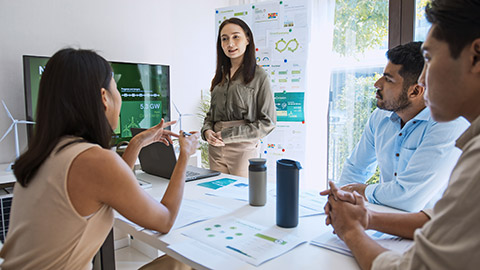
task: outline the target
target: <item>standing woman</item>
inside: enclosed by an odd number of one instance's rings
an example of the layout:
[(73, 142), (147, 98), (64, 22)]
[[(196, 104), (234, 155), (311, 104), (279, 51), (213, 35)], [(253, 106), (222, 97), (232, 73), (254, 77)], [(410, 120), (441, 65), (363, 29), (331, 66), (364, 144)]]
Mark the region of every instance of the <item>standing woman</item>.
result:
[(258, 146), (259, 140), (267, 135), (275, 128), (276, 120), (275, 106), (268, 76), (266, 72), (256, 64), (254, 39), (251, 30), (245, 22), (237, 18), (232, 18), (224, 21), (220, 26), (217, 42), (217, 63), (216, 72), (211, 85), (211, 104), (210, 109), (205, 118), (201, 132), (202, 136), (209, 144), (209, 158), (210, 168), (221, 172), (246, 177), (248, 176), (248, 159), (258, 157)]
[(132, 138), (122, 158), (110, 149), (111, 136), (118, 123), (121, 101), (120, 94), (112, 77), (112, 70), (107, 61), (91, 50), (62, 49), (48, 61), (40, 82), (35, 133), (27, 151), (15, 162), (14, 171), (17, 181), (15, 185), (9, 231), (0, 255), (4, 260), (1, 269), (92, 269), (91, 261), (113, 226), (113, 209), (138, 225), (164, 233), (170, 230), (177, 216), (183, 195), (186, 167), (189, 156), (196, 151), (199, 134), (194, 132), (190, 137), (179, 136), (180, 152), (176, 166), (162, 200), (158, 202), (148, 195), (139, 185), (132, 171), (134, 163), (141, 148), (154, 142), (172, 143), (170, 136), (178, 136), (163, 128), (173, 123), (161, 123)]

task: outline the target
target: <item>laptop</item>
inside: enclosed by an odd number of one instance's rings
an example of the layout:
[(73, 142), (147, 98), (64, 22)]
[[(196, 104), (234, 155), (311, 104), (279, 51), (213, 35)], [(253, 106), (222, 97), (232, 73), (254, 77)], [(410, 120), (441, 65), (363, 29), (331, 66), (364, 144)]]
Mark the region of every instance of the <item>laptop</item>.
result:
[[(147, 173), (153, 175), (168, 179), (170, 179), (177, 161), (173, 146), (173, 145), (166, 146), (163, 143), (157, 142), (142, 148), (139, 154), (139, 159), (142, 170)], [(204, 178), (216, 176), (220, 174), (220, 172), (188, 165), (187, 164), (186, 173), (186, 181), (191, 181)], [(132, 136), (134, 136), (145, 130), (142, 128), (131, 128)]]

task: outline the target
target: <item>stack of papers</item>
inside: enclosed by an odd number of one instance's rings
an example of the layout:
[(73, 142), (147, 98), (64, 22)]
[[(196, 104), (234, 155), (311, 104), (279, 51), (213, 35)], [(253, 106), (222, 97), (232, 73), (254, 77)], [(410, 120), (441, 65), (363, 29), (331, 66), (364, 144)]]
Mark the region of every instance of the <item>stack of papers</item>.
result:
[(222, 252), (214, 248), (200, 242), (192, 239), (188, 239), (188, 240), (169, 245), (168, 249), (172, 250), (177, 253), (191, 261), (201, 265), (205, 268), (210, 269), (227, 269), (231, 270), (242, 269), (247, 269), (252, 267), (249, 264), (241, 260), (231, 256), (229, 256)]
[[(172, 229), (173, 230), (187, 226), (191, 224), (195, 223), (216, 217), (227, 213), (228, 211), (221, 207), (201, 201), (185, 199), (182, 202), (178, 215)], [(132, 224), (137, 231), (146, 229), (130, 221), (122, 216), (120, 214), (118, 218), (128, 223)], [(153, 231), (155, 233), (159, 233), (157, 232)]]
[(324, 214), (324, 207), (327, 201), (327, 197), (323, 196), (320, 196), (318, 191), (314, 191), (310, 190), (308, 191), (300, 191), (299, 198), (300, 210), (299, 208), (300, 213), (300, 217), (310, 216), (313, 215)]
[[(408, 250), (412, 245), (413, 241), (377, 231), (373, 230), (367, 230), (366, 233), (374, 240), (379, 244), (385, 248), (402, 253)], [(310, 243), (313, 245), (319, 246), (339, 253), (354, 257), (347, 245), (336, 235), (331, 232), (327, 232), (314, 239)]]
[(187, 226), (191, 224), (206, 220), (226, 214), (228, 210), (222, 207), (201, 201), (184, 199), (182, 202), (177, 218), (171, 230), (173, 230)]
[[(237, 180), (226, 178), (224, 178), (208, 182), (198, 184), (198, 186), (206, 187), (213, 190), (206, 192), (206, 195), (216, 196), (220, 197), (233, 199), (243, 201), (248, 201), (249, 191), (248, 182), (243, 180)], [(318, 191), (308, 190), (310, 191), (301, 191), (299, 195), (299, 216), (304, 217), (314, 215), (323, 214), (324, 210), (323, 208), (328, 199), (324, 196), (320, 196)], [(276, 186), (272, 183), (267, 183), (267, 193), (269, 198), (276, 198)]]
[[(230, 217), (222, 219), (212, 220), (195, 227), (182, 233), (187, 236), (219, 251), (256, 266), (281, 255), (298, 246), (306, 241), (299, 238), (293, 234), (291, 230), (281, 229), (275, 226), (268, 228), (243, 220)], [(175, 250), (175, 244), (168, 247)]]
[[(225, 179), (214, 180), (214, 181), (197, 184), (200, 186), (208, 187), (214, 190), (206, 192), (206, 196), (207, 195), (233, 199), (243, 201), (249, 201), (249, 188), (248, 181), (242, 180), (236, 180), (230, 181), (233, 179), (223, 178)], [(271, 198), (275, 191), (275, 185), (271, 183), (267, 183), (267, 193)], [(218, 182), (221, 181), (221, 184)]]
[(214, 181), (205, 182), (197, 184), (199, 186), (205, 187), (211, 189), (216, 190), (220, 188), (231, 184), (232, 183), (237, 181), (237, 180), (229, 178), (221, 178), (223, 179), (212, 180)]

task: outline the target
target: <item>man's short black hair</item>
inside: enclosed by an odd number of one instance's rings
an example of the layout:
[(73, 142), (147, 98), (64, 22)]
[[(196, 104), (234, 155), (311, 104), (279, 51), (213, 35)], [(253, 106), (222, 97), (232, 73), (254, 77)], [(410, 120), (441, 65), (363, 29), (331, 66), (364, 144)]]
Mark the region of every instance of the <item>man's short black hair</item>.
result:
[(404, 78), (404, 87), (410, 86), (417, 83), (419, 77), (423, 69), (424, 63), (424, 58), (421, 52), (421, 48), (422, 42), (411, 42), (406, 44), (397, 46), (387, 51), (386, 55), (390, 62), (396, 65), (402, 65), (399, 74)]
[(432, 36), (439, 40), (444, 41), (448, 44), (451, 55), (454, 59), (458, 58), (462, 50), (468, 45), (472, 43), (475, 39), (480, 38), (480, 0), (434, 0), (426, 6), (426, 14), (427, 20), (433, 24), (435, 28), (433, 29)]

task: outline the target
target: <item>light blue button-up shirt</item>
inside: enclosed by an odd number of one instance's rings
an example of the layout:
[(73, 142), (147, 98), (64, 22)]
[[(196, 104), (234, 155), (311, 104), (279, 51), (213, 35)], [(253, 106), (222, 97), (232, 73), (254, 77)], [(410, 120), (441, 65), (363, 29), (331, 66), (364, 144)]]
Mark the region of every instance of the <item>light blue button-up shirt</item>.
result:
[(388, 206), (408, 211), (418, 211), (426, 207), (431, 208), (441, 196), (446, 188), (451, 172), (461, 153), (454, 145), (456, 139), (465, 131), (469, 124), (465, 119), (461, 118), (445, 123), (438, 123), (432, 119), (429, 108), (425, 108), (401, 128), (401, 118), (394, 112), (377, 109), (371, 115), (367, 123), (362, 137), (350, 156), (345, 162), (339, 184), (343, 185), (353, 183), (365, 183), (374, 173), (378, 164), (380, 172), (380, 180), (378, 184), (371, 184), (366, 187), (365, 195), (369, 202)]

